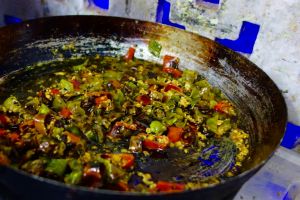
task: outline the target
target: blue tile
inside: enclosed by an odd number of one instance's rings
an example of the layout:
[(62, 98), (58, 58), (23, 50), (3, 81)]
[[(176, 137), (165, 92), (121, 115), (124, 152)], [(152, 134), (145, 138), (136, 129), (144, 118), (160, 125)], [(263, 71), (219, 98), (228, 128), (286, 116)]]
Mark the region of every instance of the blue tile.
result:
[(8, 15), (4, 15), (4, 22), (6, 25), (19, 23), (23, 21), (21, 19), (14, 16)]
[(96, 6), (102, 9), (108, 10), (109, 8), (109, 0), (92, 0)]
[(201, 1), (206, 2), (214, 4), (219, 4), (220, 2), (220, 0), (203, 0)]
[(291, 123), (288, 123), (287, 125), (285, 134), (281, 144), (281, 146), (285, 147), (289, 149), (290, 149), (294, 148), (296, 143), (299, 138), (300, 140), (300, 126), (295, 125)]
[(238, 39), (234, 40), (224, 39), (217, 38), (214, 40), (225, 46), (232, 49), (232, 50), (243, 53), (250, 54), (253, 52), (253, 48), (255, 43), (260, 29), (260, 25), (245, 21), (243, 21), (243, 22)]
[(170, 11), (171, 5), (168, 1), (164, 0), (158, 0), (158, 3), (156, 17), (156, 22), (157, 22), (168, 25), (182, 29), (185, 29), (185, 26), (175, 23), (171, 22), (169, 18), (170, 14)]

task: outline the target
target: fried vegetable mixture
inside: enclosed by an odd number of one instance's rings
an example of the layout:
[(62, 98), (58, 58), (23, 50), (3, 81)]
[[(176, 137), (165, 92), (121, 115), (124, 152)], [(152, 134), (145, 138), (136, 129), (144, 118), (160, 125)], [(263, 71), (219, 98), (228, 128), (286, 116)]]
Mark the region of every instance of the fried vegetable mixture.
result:
[[(0, 164), (23, 170), (29, 173), (63, 182), (67, 184), (114, 190), (142, 192), (174, 192), (195, 189), (218, 183), (225, 178), (236, 175), (249, 153), (249, 135), (239, 128), (236, 110), (219, 89), (213, 87), (195, 71), (178, 69), (179, 58), (164, 55), (162, 65), (134, 59), (134, 47), (131, 47), (124, 58), (103, 57), (97, 56), (68, 62), (67, 67), (57, 63), (25, 69), (22, 73), (30, 77), (25, 81), (17, 83), (16, 78), (6, 80), (6, 85), (13, 85), (13, 89), (0, 106)], [(226, 166), (220, 165), (222, 161)]]

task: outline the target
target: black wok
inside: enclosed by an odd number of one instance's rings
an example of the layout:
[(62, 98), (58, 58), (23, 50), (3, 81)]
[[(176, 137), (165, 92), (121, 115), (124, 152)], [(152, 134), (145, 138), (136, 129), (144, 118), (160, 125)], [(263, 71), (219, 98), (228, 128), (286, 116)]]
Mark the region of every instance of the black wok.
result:
[[(237, 107), (242, 120), (241, 124), (251, 135), (251, 153), (250, 158), (244, 165), (243, 172), (239, 175), (229, 179), (218, 185), (193, 191), (169, 194), (161, 194), (149, 195), (134, 193), (125, 193), (113, 191), (92, 189), (70, 186), (51, 180), (34, 176), (5, 166), (0, 166), (0, 193), (11, 199), (116, 199), (158, 199), (220, 199), (231, 198), (249, 178), (255, 174), (270, 157), (279, 144), (284, 133), (287, 116), (286, 106), (283, 98), (279, 90), (270, 78), (261, 70), (251, 62), (242, 56), (204, 37), (174, 28), (158, 24), (128, 19), (94, 16), (67, 16), (63, 17), (54, 17), (30, 21), (15, 25), (5, 27), (0, 29), (0, 77), (37, 62), (55, 60), (76, 55), (92, 55), (96, 54), (107, 55), (124, 55), (128, 47), (132, 44), (138, 44), (137, 57), (152, 61), (158, 61), (147, 52), (147, 42), (151, 39), (157, 40), (163, 47), (163, 54), (171, 54), (180, 57), (182, 67), (194, 69), (209, 80), (211, 84), (220, 88)], [(60, 49), (65, 44), (73, 43), (78, 51), (63, 51), (53, 54), (53, 49)]]

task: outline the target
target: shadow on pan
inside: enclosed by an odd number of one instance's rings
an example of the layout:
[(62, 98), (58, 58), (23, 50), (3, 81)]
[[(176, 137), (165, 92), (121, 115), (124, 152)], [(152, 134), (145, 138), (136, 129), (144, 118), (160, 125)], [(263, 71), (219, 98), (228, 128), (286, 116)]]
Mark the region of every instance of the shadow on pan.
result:
[[(197, 71), (213, 85), (220, 88), (237, 107), (239, 111), (239, 116), (242, 120), (241, 125), (251, 136), (251, 155), (249, 160), (244, 164), (243, 171), (240, 175), (231, 178), (218, 185), (193, 191), (187, 191), (179, 193), (150, 195), (83, 188), (70, 186), (47, 179), (30, 175), (7, 167), (0, 167), (0, 190), (5, 192), (7, 199), (100, 199), (104, 200), (109, 199), (169, 199), (222, 199), (231, 198), (249, 178), (255, 174), (264, 163), (268, 160), (279, 144), (284, 133), (287, 117), (286, 105), (279, 90), (271, 79), (260, 69), (244, 57), (204, 37), (178, 29), (154, 23), (121, 18), (94, 16), (61, 16), (34, 20), (15, 25), (5, 27), (0, 29), (0, 76), (4, 76), (12, 72), (33, 64), (40, 62), (58, 60), (64, 57), (91, 55), (124, 55), (131, 44), (138, 44), (137, 57), (157, 63), (158, 59), (147, 53), (147, 41), (154, 39), (164, 46), (161, 54), (170, 54), (180, 57), (182, 68), (189, 68)], [(71, 43), (77, 51), (62, 51), (55, 54), (52, 53)]]

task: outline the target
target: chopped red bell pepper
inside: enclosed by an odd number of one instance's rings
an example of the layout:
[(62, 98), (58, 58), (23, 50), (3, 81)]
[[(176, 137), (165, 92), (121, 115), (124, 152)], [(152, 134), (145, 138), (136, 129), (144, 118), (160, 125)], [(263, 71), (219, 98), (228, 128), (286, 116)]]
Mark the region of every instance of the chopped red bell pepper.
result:
[(69, 132), (66, 132), (67, 135), (70, 140), (71, 143), (77, 144), (81, 142), (81, 138)]
[(34, 118), (34, 126), (37, 131), (41, 134), (46, 134), (47, 132), (45, 125), (45, 119), (46, 115), (42, 114), (37, 114)]
[(114, 162), (118, 162), (114, 164), (116, 164), (125, 169), (127, 169), (131, 168), (134, 164), (135, 157), (131, 154), (125, 153), (120, 153), (116, 154), (111, 154), (111, 157)]
[(51, 94), (54, 95), (60, 94), (60, 93), (59, 89), (53, 88), (51, 90)]
[(167, 84), (165, 87), (164, 91), (166, 92), (170, 90), (175, 90), (179, 92), (182, 92), (182, 89), (179, 87), (175, 85), (171, 84)]
[(172, 126), (174, 127), (168, 127), (168, 135), (167, 135), (170, 141), (172, 142), (176, 142), (180, 140), (184, 130), (183, 128)]
[(125, 169), (127, 169), (131, 168), (134, 164), (135, 157), (131, 154), (122, 154), (121, 157), (121, 167)]
[(151, 104), (151, 100), (149, 96), (147, 95), (143, 95), (136, 97), (136, 100), (144, 106)]
[(9, 165), (10, 163), (10, 161), (6, 155), (1, 152), (0, 153), (0, 165)]
[(117, 183), (117, 189), (120, 191), (129, 191), (129, 188), (128, 183), (126, 183), (122, 181), (121, 181)]
[(22, 133), (28, 130), (29, 128), (33, 128), (35, 125), (34, 121), (32, 120), (24, 120), (19, 126), (19, 131)]
[(166, 136), (155, 136), (155, 139), (153, 140), (147, 138), (143, 141), (143, 145), (146, 149), (151, 150), (163, 150), (167, 148), (169, 144), (169, 138)]
[(164, 181), (158, 181), (156, 185), (156, 189), (161, 192), (180, 192), (184, 190), (185, 189), (185, 185), (180, 183), (176, 183)]
[(90, 187), (97, 187), (101, 186), (101, 181), (102, 177), (101, 173), (100, 168), (96, 167), (92, 167), (86, 166), (83, 171), (83, 180), (84, 184)]
[(115, 89), (117, 89), (121, 88), (121, 83), (117, 80), (111, 80), (110, 82)]
[(141, 152), (142, 150), (142, 140), (143, 138), (141, 136), (137, 135), (135, 136), (131, 136), (129, 146), (129, 150), (133, 152)]
[(73, 88), (76, 90), (80, 90), (80, 87), (81, 83), (77, 80), (75, 79), (70, 82), (73, 84)]
[(131, 46), (128, 50), (127, 54), (125, 56), (125, 61), (128, 61), (133, 60), (136, 48), (136, 46), (132, 45), (134, 46)]
[(130, 124), (120, 121), (118, 122), (116, 122), (109, 133), (108, 132), (108, 136), (110, 139), (121, 138), (122, 136), (121, 132), (120, 134), (120, 129), (123, 127), (130, 130), (135, 130), (137, 129), (137, 125), (135, 124)]
[(3, 114), (0, 114), (0, 124), (3, 126), (5, 126), (9, 124), (10, 122), (10, 118), (7, 116)]
[(167, 55), (166, 54), (163, 58), (163, 68), (173, 68), (178, 66), (179, 62), (179, 58), (173, 56)]
[(72, 113), (67, 107), (63, 107), (59, 113), (63, 118), (69, 118), (72, 114)]
[(182, 76), (182, 72), (180, 70), (176, 69), (178, 66), (179, 62), (179, 58), (173, 56), (165, 55), (163, 59), (163, 72), (165, 72), (173, 75), (174, 78), (178, 78)]
[(167, 73), (172, 74), (174, 78), (178, 78), (182, 76), (182, 72), (180, 70), (170, 67), (165, 67), (167, 68), (163, 68), (163, 71)]
[(104, 102), (108, 100), (108, 97), (105, 95), (95, 98), (95, 103), (98, 107), (102, 102)]
[(221, 113), (228, 113), (229, 111), (229, 107), (230, 109), (231, 105), (229, 102), (225, 101), (221, 101), (219, 102), (214, 106), (214, 110)]
[(117, 122), (114, 124), (117, 126), (123, 126), (128, 129), (132, 130), (136, 130), (137, 129), (137, 125), (135, 124), (131, 124), (121, 121)]
[(19, 134), (14, 132), (15, 133), (8, 133), (7, 137), (13, 142), (16, 142), (20, 140), (20, 135)]
[(4, 129), (0, 128), (0, 137), (3, 136), (5, 136), (7, 133), (8, 132)]
[(42, 91), (40, 91), (37, 93), (38, 97), (42, 97), (44, 92)]

